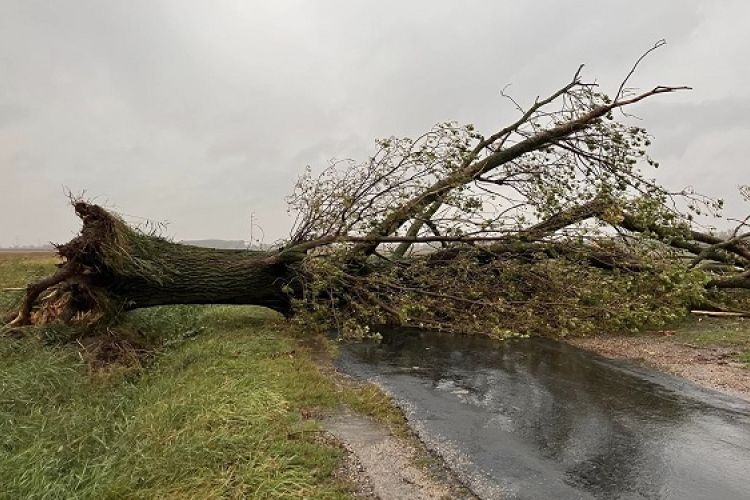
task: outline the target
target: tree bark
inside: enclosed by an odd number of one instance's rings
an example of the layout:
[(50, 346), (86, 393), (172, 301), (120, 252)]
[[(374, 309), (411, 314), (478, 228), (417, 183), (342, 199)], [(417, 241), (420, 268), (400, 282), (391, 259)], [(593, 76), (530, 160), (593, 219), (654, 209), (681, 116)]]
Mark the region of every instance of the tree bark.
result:
[(155, 281), (142, 276), (125, 276), (112, 273), (100, 280), (110, 294), (120, 300), (126, 309), (175, 304), (248, 304), (264, 306), (287, 315), (290, 311), (290, 295), (282, 290), (283, 286), (291, 281), (294, 276), (287, 265), (268, 255), (251, 255), (248, 251), (208, 249), (170, 243), (159, 257), (159, 263), (164, 263), (159, 280)]
[(731, 277), (719, 278), (709, 281), (705, 286), (709, 289), (715, 288), (720, 289), (750, 289), (750, 278), (743, 276), (735, 276)]

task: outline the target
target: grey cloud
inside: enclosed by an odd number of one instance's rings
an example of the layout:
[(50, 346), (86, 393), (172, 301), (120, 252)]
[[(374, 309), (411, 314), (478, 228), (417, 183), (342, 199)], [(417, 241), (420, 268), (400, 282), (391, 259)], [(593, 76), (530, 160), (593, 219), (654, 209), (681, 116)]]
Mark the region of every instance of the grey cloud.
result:
[(10, 103), (0, 103), (0, 129), (19, 123), (28, 116), (28, 111), (23, 107)]
[(675, 104), (656, 102), (644, 109), (641, 115), (643, 125), (652, 130), (656, 140), (654, 150), (658, 154), (663, 153), (678, 156), (683, 156), (693, 143), (703, 135), (712, 134), (723, 134), (739, 128), (750, 137), (750, 96), (744, 96), (739, 98), (731, 97), (720, 99), (712, 99), (694, 103), (690, 102)]
[[(0, 217), (0, 245), (63, 238), (76, 231), (77, 223), (65, 206), (61, 185), (108, 200), (125, 213), (170, 221), (169, 233), (178, 238), (247, 238), (249, 211), (256, 212), (270, 240), (285, 236), (289, 225), (284, 199), (306, 164), (321, 169), (331, 157), (363, 159), (371, 152), (375, 137), (415, 135), (446, 119), (474, 123), (482, 130), (492, 130), (516, 116), (499, 92), (506, 84), (517, 101), (525, 103), (566, 83), (580, 63), (587, 63), (586, 74), (612, 93), (639, 54), (661, 37), (670, 43), (643, 63), (631, 83), (642, 88), (663, 83), (694, 84), (697, 91), (674, 99), (652, 100), (635, 110), (657, 139), (654, 152), (662, 161), (664, 182), (695, 182), (724, 197), (745, 175), (741, 142), (750, 94), (744, 83), (750, 72), (741, 65), (750, 46), (744, 25), (750, 6), (741, 1), (523, 2), (355, 1), (297, 2), (99, 1), (53, 2), (10, 0), (0, 3), (0, 172), (15, 194), (0, 199), (0, 212), (7, 214), (27, 206), (28, 218)], [(714, 155), (722, 160), (714, 175), (705, 175), (705, 162)]]

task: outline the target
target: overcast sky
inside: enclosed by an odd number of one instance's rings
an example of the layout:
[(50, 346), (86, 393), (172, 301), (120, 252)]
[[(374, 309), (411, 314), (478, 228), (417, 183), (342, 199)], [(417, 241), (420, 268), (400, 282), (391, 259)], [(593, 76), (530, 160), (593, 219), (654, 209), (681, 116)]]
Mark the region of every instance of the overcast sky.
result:
[(637, 57), (662, 37), (669, 43), (644, 61), (631, 83), (643, 89), (658, 85), (691, 85), (693, 92), (658, 96), (631, 108), (655, 138), (652, 154), (663, 164), (656, 177), (673, 189), (692, 185), (709, 195), (726, 198), (733, 216), (749, 210), (737, 197), (736, 185), (750, 182), (746, 147), (750, 141), (750, 4), (747, 0), (573, 1), (306, 1), (0, 0), (0, 246), (68, 241), (80, 227), (66, 203), (64, 188), (87, 195), (130, 216), (169, 222), (167, 234), (177, 239), (219, 238), (248, 240), (251, 211), (269, 241), (286, 236), (291, 222), (284, 200), (304, 166), (322, 167), (329, 158), (364, 158), (372, 151), (375, 137), (418, 135), (437, 122), (451, 120), (476, 124), (482, 132), (492, 133), (516, 116), (499, 92), (504, 86), (522, 105), (567, 83), (580, 63), (586, 63), (585, 75), (613, 94)]

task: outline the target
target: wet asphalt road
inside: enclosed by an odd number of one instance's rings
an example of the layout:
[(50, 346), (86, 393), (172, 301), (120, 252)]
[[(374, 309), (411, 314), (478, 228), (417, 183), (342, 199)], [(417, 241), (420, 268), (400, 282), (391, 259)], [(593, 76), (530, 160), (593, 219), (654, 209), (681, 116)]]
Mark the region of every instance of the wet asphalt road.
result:
[(493, 341), (489, 339), (418, 331), (402, 331), (379, 342), (341, 344), (338, 369), (356, 377), (375, 381), (394, 397), (426, 444), (440, 454), (478, 496), (489, 499), (644, 499), (717, 500), (750, 499), (750, 403), (697, 387), (689, 382), (608, 360), (564, 344), (546, 340)]

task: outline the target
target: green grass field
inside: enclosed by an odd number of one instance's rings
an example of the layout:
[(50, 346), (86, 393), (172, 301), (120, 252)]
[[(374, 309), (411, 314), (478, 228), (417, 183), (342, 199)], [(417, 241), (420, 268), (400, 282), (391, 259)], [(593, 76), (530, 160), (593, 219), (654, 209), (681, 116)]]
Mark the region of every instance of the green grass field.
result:
[(679, 333), (678, 337), (670, 337), (680, 342), (700, 346), (707, 346), (728, 347), (737, 351), (737, 361), (744, 363), (746, 367), (750, 369), (750, 318), (723, 318), (701, 317), (689, 319), (680, 323), (675, 327)]
[[(123, 327), (149, 339), (149, 351), (106, 365), (93, 363), (86, 343), (50, 341), (55, 335), (37, 328), (21, 336), (0, 335), (0, 499), (121, 499), (298, 498), (323, 499), (349, 498), (349, 486), (333, 479), (332, 472), (340, 457), (339, 449), (322, 443), (313, 417), (344, 402), (374, 415), (389, 406), (386, 398), (372, 389), (341, 388), (322, 373), (285, 323), (273, 313), (257, 307), (183, 306), (132, 311)], [(30, 277), (42, 276), (52, 269), (54, 258), (42, 255), (0, 255), (0, 289), (22, 287)], [(0, 305), (5, 310), (19, 298), (21, 292), (3, 290)]]

